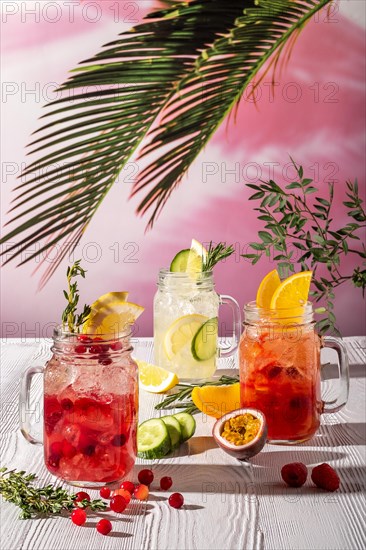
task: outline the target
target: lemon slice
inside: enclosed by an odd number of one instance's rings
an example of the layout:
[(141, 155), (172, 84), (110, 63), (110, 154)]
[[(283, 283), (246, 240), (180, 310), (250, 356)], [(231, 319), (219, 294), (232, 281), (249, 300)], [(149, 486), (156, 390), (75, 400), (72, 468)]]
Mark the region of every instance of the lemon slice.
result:
[(112, 302), (108, 305), (92, 311), (89, 317), (83, 326), (82, 333), (87, 334), (96, 333), (101, 334), (116, 335), (122, 333), (127, 329), (129, 325), (133, 324), (145, 309), (143, 307), (133, 303), (123, 301), (125, 302)]
[(166, 370), (158, 366), (140, 360), (136, 360), (139, 370), (139, 376), (140, 386), (146, 391), (153, 393), (160, 393), (165, 392), (174, 387), (179, 381), (177, 375)]
[(267, 309), (271, 308), (271, 300), (274, 293), (276, 289), (280, 286), (281, 282), (277, 270), (275, 269), (267, 274), (263, 279), (260, 284), (257, 292), (256, 299), (256, 303), (257, 307)]
[(191, 347), (192, 340), (200, 328), (208, 319), (207, 317), (199, 314), (192, 314), (183, 316), (174, 321), (167, 331), (165, 335), (163, 344), (165, 353), (170, 360), (185, 347), (187, 346)]
[(120, 292), (110, 292), (103, 295), (99, 297), (96, 301), (91, 304), (92, 311), (101, 309), (107, 307), (109, 307), (117, 302), (125, 302), (128, 297), (128, 292), (124, 291)]
[(308, 299), (312, 273), (311, 271), (302, 271), (304, 272), (297, 273), (285, 279), (277, 288), (274, 292), (271, 300), (270, 307), (272, 309), (287, 309), (294, 308), (294, 312), (290, 314), (301, 314), (299, 306), (304, 306)]
[(192, 400), (198, 409), (207, 415), (219, 418), (225, 414), (240, 407), (240, 382), (229, 385), (216, 386), (210, 385), (201, 387), (197, 386), (192, 389)]
[(207, 258), (208, 253), (205, 247), (201, 243), (194, 239), (192, 239), (190, 252), (188, 256), (187, 261), (186, 272), (193, 278), (197, 278), (198, 273), (202, 273), (203, 264)]

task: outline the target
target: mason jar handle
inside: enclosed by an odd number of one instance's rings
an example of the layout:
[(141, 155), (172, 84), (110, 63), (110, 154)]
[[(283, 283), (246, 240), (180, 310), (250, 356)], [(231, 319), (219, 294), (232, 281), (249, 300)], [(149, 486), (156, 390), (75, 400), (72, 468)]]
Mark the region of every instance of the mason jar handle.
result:
[(322, 348), (330, 348), (335, 350), (338, 355), (338, 366), (340, 385), (340, 390), (337, 399), (330, 401), (323, 401), (324, 408), (323, 409), (323, 413), (333, 413), (338, 411), (347, 403), (349, 392), (349, 364), (347, 351), (344, 343), (340, 339), (330, 336), (322, 336)]
[(42, 445), (42, 441), (32, 436), (30, 432), (29, 419), (28, 421), (29, 416), (33, 411), (30, 410), (30, 390), (31, 386), (32, 378), (35, 374), (40, 374), (44, 372), (44, 368), (35, 366), (27, 369), (22, 375), (20, 381), (19, 413), (20, 428), (21, 432), (27, 441), (33, 444)]
[(237, 350), (239, 343), (241, 335), (241, 313), (239, 305), (237, 301), (232, 297), (228, 295), (220, 295), (220, 305), (226, 304), (230, 306), (232, 311), (233, 321), (233, 327), (232, 342), (229, 346), (225, 347), (219, 347), (219, 357), (227, 357), (232, 355)]

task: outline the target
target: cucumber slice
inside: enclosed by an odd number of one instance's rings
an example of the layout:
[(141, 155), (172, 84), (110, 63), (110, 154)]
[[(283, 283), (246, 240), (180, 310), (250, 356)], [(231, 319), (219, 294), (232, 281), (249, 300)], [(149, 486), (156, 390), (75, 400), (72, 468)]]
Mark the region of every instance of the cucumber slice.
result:
[(175, 450), (179, 445), (182, 440), (182, 432), (180, 424), (176, 418), (172, 415), (168, 415), (160, 418), (165, 424), (168, 430), (170, 436), (171, 442), (171, 451)]
[(177, 253), (175, 257), (173, 259), (170, 266), (170, 271), (173, 272), (185, 272), (187, 268), (188, 257), (190, 253), (190, 249), (184, 249)]
[(141, 423), (137, 432), (137, 454), (140, 458), (151, 459), (156, 459), (164, 456), (171, 450), (171, 442), (168, 430), (166, 424), (159, 418), (154, 418)]
[(191, 414), (182, 412), (183, 413), (179, 413), (172, 415), (177, 419), (179, 423), (181, 428), (183, 442), (189, 439), (194, 435), (196, 427), (196, 422), (194, 418)]
[(198, 361), (205, 361), (210, 359), (216, 354), (217, 350), (218, 326), (218, 318), (214, 317), (206, 321), (197, 331), (192, 340), (191, 349), (192, 354), (194, 358)]

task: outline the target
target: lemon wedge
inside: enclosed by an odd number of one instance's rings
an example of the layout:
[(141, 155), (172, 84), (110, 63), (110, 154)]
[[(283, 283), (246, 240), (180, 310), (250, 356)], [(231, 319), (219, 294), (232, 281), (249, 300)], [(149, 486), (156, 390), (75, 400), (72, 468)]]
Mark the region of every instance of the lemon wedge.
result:
[(259, 286), (256, 297), (256, 303), (257, 307), (267, 309), (271, 308), (271, 300), (274, 293), (276, 289), (280, 286), (281, 282), (280, 278), (276, 269), (268, 273), (262, 280)]
[(101, 306), (97, 309), (92, 310), (90, 316), (83, 325), (82, 333), (89, 334), (96, 333), (101, 334), (116, 335), (124, 332), (128, 327), (134, 323), (144, 310), (144, 308), (134, 303), (123, 301), (119, 302), (115, 301), (107, 304), (103, 307)]
[(156, 365), (145, 362), (146, 361), (136, 360), (139, 370), (139, 379), (141, 388), (150, 393), (161, 393), (169, 390), (178, 384), (179, 380), (176, 374), (168, 371)]
[(189, 314), (181, 317), (175, 320), (166, 331), (163, 344), (165, 353), (169, 360), (172, 360), (176, 354), (183, 350), (187, 345), (191, 349), (191, 344), (194, 337), (203, 324), (208, 320), (208, 317), (200, 314)]
[(225, 386), (224, 385), (216, 386), (211, 385), (199, 387), (199, 386), (194, 387), (192, 391), (192, 401), (200, 411), (212, 417), (219, 418), (225, 414), (240, 407), (240, 382)]
[(128, 297), (128, 292), (124, 291), (119, 292), (110, 292), (103, 295), (99, 297), (96, 301), (91, 304), (91, 310), (99, 310), (117, 302), (125, 302)]
[(308, 300), (308, 296), (309, 292), (312, 275), (312, 271), (302, 271), (304, 272), (297, 273), (285, 279), (275, 290), (271, 299), (270, 306), (271, 309), (287, 309), (294, 308), (294, 314), (301, 314), (299, 306), (304, 306)]
[(204, 263), (207, 258), (208, 253), (206, 249), (198, 240), (192, 239), (191, 245), (190, 252), (187, 259), (186, 272), (193, 278), (197, 278), (197, 274), (202, 273)]

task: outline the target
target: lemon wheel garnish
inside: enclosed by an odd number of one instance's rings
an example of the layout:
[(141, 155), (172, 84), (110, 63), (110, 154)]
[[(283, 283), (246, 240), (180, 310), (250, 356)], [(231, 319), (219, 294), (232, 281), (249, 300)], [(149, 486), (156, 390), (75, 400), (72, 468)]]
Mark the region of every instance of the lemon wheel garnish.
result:
[(276, 269), (267, 274), (263, 279), (260, 284), (257, 292), (256, 301), (256, 305), (260, 308), (269, 309), (271, 305), (271, 300), (276, 289), (281, 285), (281, 280)]
[(276, 289), (273, 294), (270, 305), (271, 309), (279, 310), (284, 309), (293, 309), (293, 315), (301, 314), (300, 309), (301, 307), (301, 311), (308, 300), (308, 297), (312, 275), (312, 271), (304, 271), (290, 276), (281, 283)]
[(122, 302), (111, 302), (110, 304), (95, 310), (92, 310), (90, 315), (86, 322), (84, 323), (82, 332), (85, 334), (90, 334), (95, 333), (100, 334), (117, 335), (126, 331), (144, 311), (143, 307), (133, 303), (124, 301)]
[(191, 347), (191, 343), (198, 330), (209, 319), (205, 316), (200, 314), (189, 314), (181, 317), (175, 320), (165, 333), (164, 342), (163, 344), (165, 353), (170, 360), (185, 347), (187, 346)]
[(179, 381), (179, 380), (176, 374), (168, 371), (158, 366), (140, 360), (136, 360), (139, 370), (139, 379), (141, 388), (152, 393), (160, 393), (165, 392), (174, 387)]

